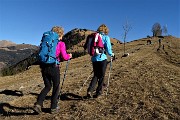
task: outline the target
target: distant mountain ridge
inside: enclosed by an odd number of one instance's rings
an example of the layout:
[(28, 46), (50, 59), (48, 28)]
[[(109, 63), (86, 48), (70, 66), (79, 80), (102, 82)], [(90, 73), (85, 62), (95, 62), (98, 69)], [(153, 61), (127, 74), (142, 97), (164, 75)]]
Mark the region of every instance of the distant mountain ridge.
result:
[(0, 40), (0, 47), (4, 47), (16, 45), (16, 43), (10, 42), (12, 41), (4, 40)]
[(38, 50), (38, 47), (34, 45), (26, 44), (16, 44), (10, 41), (5, 40), (1, 40), (3, 41), (0, 41), (0, 70), (5, 67), (14, 65), (30, 56), (36, 51)]

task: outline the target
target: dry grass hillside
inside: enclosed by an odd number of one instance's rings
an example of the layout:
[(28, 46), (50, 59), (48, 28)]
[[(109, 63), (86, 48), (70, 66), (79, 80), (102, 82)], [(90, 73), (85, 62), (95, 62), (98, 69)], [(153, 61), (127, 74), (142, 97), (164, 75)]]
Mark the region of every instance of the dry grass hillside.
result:
[[(55, 115), (49, 114), (50, 98), (50, 92), (44, 103), (43, 113), (39, 115), (35, 115), (31, 109), (38, 95), (43, 87), (43, 83), (40, 71), (39, 66), (35, 65), (28, 70), (13, 76), (0, 77), (0, 115), (1, 113), (0, 119), (9, 120), (82, 120), (180, 120), (180, 45), (180, 39), (172, 37), (165, 37), (162, 41), (160, 48), (159, 47), (158, 38), (152, 38), (152, 45), (147, 45), (147, 40), (146, 38), (127, 43), (126, 46), (126, 51), (130, 55), (127, 57), (122, 57), (123, 53), (123, 44), (114, 44), (113, 49), (117, 58), (112, 64), (109, 91), (106, 97), (106, 89), (104, 89), (104, 93), (101, 98), (88, 100), (86, 99), (82, 100), (80, 96), (85, 96), (90, 79), (87, 82), (80, 92), (78, 92), (84, 82), (90, 75), (92, 68), (89, 55), (77, 58), (70, 61), (65, 82), (62, 90), (63, 94), (59, 104), (61, 109), (59, 113)], [(61, 65), (61, 80), (62, 80), (66, 64), (64, 61)], [(109, 64), (108, 66), (105, 80), (106, 84), (109, 73)]]

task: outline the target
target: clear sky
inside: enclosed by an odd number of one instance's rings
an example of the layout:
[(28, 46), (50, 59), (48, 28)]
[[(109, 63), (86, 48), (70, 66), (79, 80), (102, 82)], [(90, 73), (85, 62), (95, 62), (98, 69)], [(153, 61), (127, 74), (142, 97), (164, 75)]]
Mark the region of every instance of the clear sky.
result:
[(158, 22), (162, 27), (167, 25), (168, 33), (169, 34), (180, 38), (180, 0), (0, 0), (0, 40), (9, 40), (18, 44), (24, 43), (29, 44), (39, 45), (43, 32), (50, 30), (52, 27), (56, 25), (64, 27), (66, 33), (71, 30), (75, 28), (80, 28), (84, 29), (97, 30), (98, 26), (103, 23), (109, 27), (110, 31), (109, 36), (116, 39), (122, 40), (124, 31), (122, 26), (123, 26), (127, 20), (132, 27), (132, 28), (128, 33), (126, 41), (130, 41), (145, 37), (148, 35), (152, 36), (151, 30), (154, 23)]

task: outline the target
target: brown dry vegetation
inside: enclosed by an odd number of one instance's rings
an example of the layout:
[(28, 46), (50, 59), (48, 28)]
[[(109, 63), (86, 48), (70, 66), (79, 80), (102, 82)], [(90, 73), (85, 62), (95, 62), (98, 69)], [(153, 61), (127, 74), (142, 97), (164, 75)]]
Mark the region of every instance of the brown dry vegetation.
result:
[[(88, 85), (90, 81), (89, 79), (87, 83), (78, 94), (78, 91), (90, 74), (92, 70), (90, 59), (88, 55), (71, 60), (69, 66), (65, 82), (63, 88), (63, 97), (59, 104), (61, 109), (57, 115), (51, 115), (49, 112), (50, 100), (48, 96), (44, 102), (44, 107), (42, 115), (35, 115), (31, 108), (36, 100), (37, 96), (43, 87), (43, 83), (40, 71), (39, 66), (33, 66), (28, 70), (14, 76), (0, 77), (0, 110), (1, 114), (0, 119), (9, 120), (82, 120), (122, 120), (167, 120), (171, 119), (176, 120), (180, 119), (180, 47), (180, 38), (169, 37), (165, 37), (162, 42), (164, 46), (164, 51), (162, 46), (157, 52), (158, 46), (158, 38), (152, 38), (153, 45), (146, 45), (146, 38), (127, 43), (126, 46), (126, 52), (130, 54), (128, 57), (122, 57), (123, 53), (123, 44), (115, 44), (113, 48), (117, 59), (113, 63), (113, 67), (111, 73), (109, 92), (107, 96), (103, 95), (101, 98), (89, 100), (82, 100), (77, 96), (85, 96)], [(64, 61), (61, 65), (61, 80), (62, 80), (66, 64)], [(108, 66), (105, 80), (106, 84), (109, 72), (109, 64)], [(103, 93), (107, 93), (105, 89)]]

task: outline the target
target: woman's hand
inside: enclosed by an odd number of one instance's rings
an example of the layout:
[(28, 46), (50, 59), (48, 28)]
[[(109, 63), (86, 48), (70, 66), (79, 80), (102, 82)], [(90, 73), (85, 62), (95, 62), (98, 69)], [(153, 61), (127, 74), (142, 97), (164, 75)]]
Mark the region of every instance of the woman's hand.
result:
[(71, 53), (69, 54), (70, 58), (72, 58), (72, 54)]

